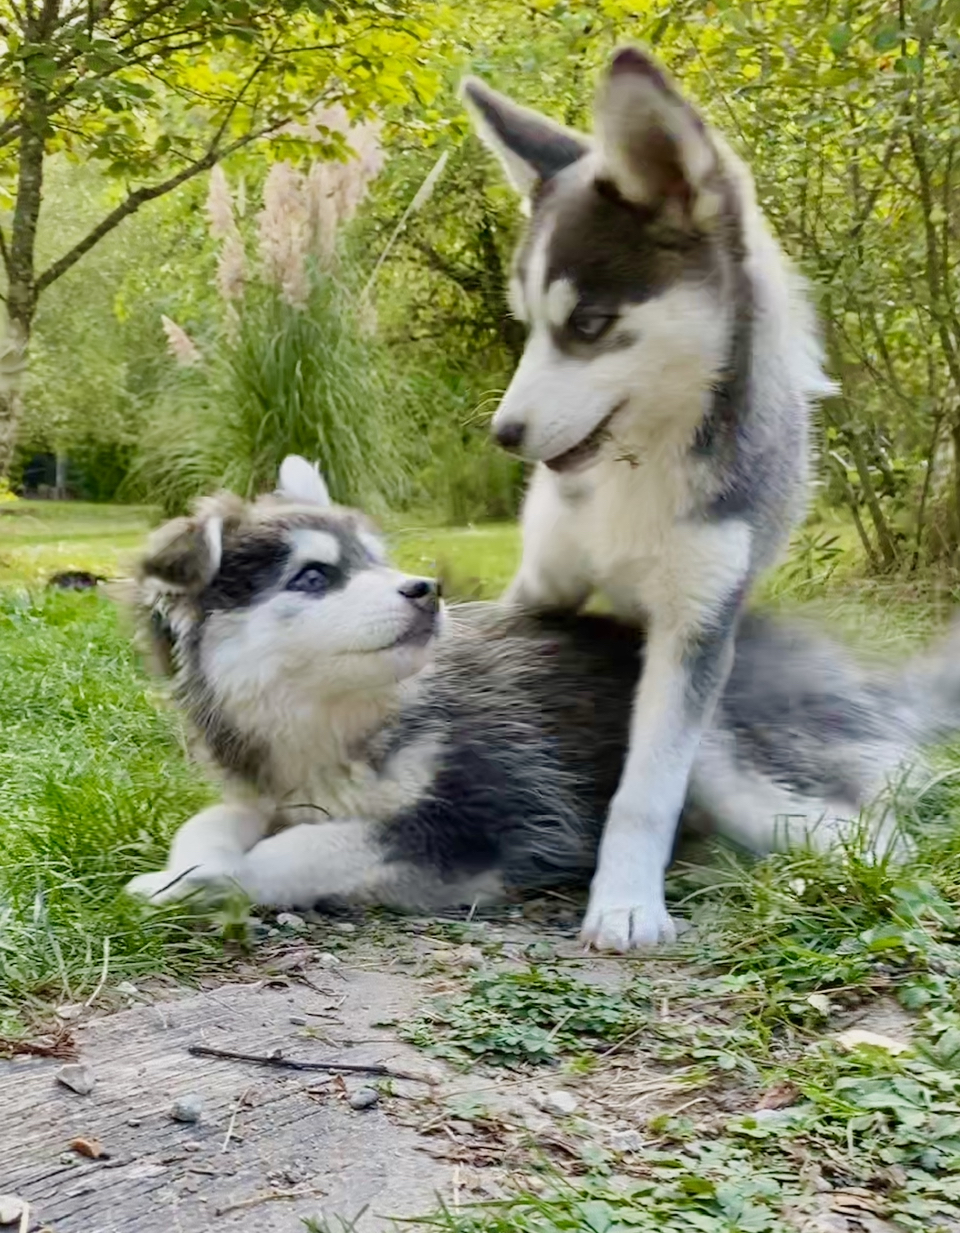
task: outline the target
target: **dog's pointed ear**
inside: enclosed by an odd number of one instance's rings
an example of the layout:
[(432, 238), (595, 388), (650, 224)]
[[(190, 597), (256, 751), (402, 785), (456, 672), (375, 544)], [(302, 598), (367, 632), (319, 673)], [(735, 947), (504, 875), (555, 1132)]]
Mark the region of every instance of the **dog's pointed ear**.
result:
[(138, 575), (141, 580), (157, 582), (163, 590), (184, 593), (194, 593), (203, 589), (215, 576), (221, 562), (223, 521), (217, 514), (203, 518), (195, 517), (177, 518), (161, 527), (151, 535), (144, 555), (139, 564)]
[(299, 455), (289, 455), (283, 461), (279, 470), (278, 494), (297, 501), (329, 507), (331, 500), (327, 487), (320, 473), (318, 464), (311, 464)]
[(500, 161), (510, 182), (527, 201), (538, 186), (586, 154), (591, 147), (587, 139), (540, 114), (517, 104), (476, 78), (468, 77), (462, 83), (460, 92), (479, 136)]
[(705, 223), (717, 213), (722, 200), (711, 183), (718, 166), (718, 154), (706, 127), (696, 110), (682, 97), (655, 62), (639, 49), (628, 47), (617, 51), (602, 83), (596, 105), (596, 124), (604, 173), (624, 199), (634, 204), (666, 209), (679, 222)]

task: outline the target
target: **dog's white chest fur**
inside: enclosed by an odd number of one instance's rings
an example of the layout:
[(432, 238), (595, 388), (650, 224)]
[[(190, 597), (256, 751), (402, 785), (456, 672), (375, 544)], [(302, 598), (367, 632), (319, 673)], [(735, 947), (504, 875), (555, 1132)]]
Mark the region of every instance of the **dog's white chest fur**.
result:
[(550, 569), (579, 575), (585, 590), (602, 592), (617, 614), (629, 619), (653, 610), (670, 615), (677, 628), (694, 621), (724, 602), (750, 563), (750, 531), (744, 523), (733, 520), (721, 523), (703, 521), (694, 514), (696, 473), (677, 442), (660, 442), (641, 452), (614, 449), (585, 474), (563, 476), (539, 467), (529, 496), (524, 529), (527, 542), (536, 541), (538, 558), (542, 560), (545, 541), (552, 541), (546, 553)]

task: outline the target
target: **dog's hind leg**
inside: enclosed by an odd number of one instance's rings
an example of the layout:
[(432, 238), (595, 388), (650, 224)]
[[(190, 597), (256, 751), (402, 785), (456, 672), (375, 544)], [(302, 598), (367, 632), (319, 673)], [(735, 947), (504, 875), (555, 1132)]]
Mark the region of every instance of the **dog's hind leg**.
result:
[(242, 866), (244, 854), (269, 832), (268, 814), (252, 804), (224, 802), (202, 811), (183, 824), (175, 835), (166, 869), (139, 875), (128, 884), (126, 892), (156, 904), (177, 900), (202, 890), (225, 889), (235, 882)]
[[(710, 730), (703, 735), (690, 781), (689, 803), (706, 814), (717, 833), (758, 856), (800, 846), (819, 852), (856, 850), (863, 860), (903, 860), (912, 850), (896, 819), (895, 794), (878, 790), (869, 801), (865, 791), (862, 805), (789, 786), (736, 758), (729, 734)], [(790, 761), (790, 734), (784, 731), (782, 753), (785, 763)]]
[(360, 820), (341, 820), (295, 826), (263, 840), (248, 852), (237, 881), (252, 901), (262, 906), (306, 909), (325, 902), (358, 905), (378, 904), (404, 909), (428, 909), (492, 899), (502, 894), (503, 888), (498, 877), (490, 875), (444, 879), (439, 873), (408, 861), (391, 860), (384, 857), (383, 826)]

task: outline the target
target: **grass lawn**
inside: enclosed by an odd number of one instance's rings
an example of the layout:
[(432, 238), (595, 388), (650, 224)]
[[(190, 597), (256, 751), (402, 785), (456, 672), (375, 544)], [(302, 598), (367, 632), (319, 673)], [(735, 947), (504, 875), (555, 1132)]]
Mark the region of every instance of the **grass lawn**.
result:
[[(918, 859), (905, 870), (867, 864), (853, 850), (842, 863), (797, 853), (750, 864), (726, 851), (713, 852), (709, 864), (677, 868), (670, 879), (674, 900), (698, 928), (667, 965), (629, 959), (630, 984), (618, 999), (585, 990), (546, 962), (517, 973), (470, 974), (457, 1003), (429, 1009), (404, 1032), (424, 1047), (485, 1065), (556, 1066), (587, 1074), (603, 1050), (641, 1047), (650, 1063), (691, 1091), (689, 1105), (654, 1126), (660, 1147), (627, 1186), (603, 1155), (581, 1158), (565, 1181), (547, 1174), (500, 1205), (440, 1213), (435, 1227), (470, 1232), (659, 1229), (722, 1233), (794, 1230), (817, 1196), (817, 1178), (844, 1189), (878, 1230), (960, 1228), (960, 847), (956, 756), (944, 757), (945, 777), (911, 807), (904, 821), (919, 833)], [(242, 919), (228, 913), (202, 921), (183, 908), (147, 916), (117, 893), (131, 874), (161, 862), (171, 831), (214, 793), (186, 756), (181, 724), (138, 664), (124, 621), (102, 595), (51, 593), (40, 584), (51, 571), (74, 566), (113, 575), (152, 521), (148, 509), (36, 504), (0, 520), (0, 1038), (30, 1029), (54, 1003), (83, 1001), (100, 985), (162, 973), (186, 977), (226, 963), (224, 940), (242, 932)], [(875, 648), (901, 647), (940, 619), (949, 594), (858, 587), (848, 578), (824, 587), (785, 571), (766, 585), (771, 603), (818, 595), (817, 608)], [(493, 526), (452, 530), (406, 528), (391, 535), (400, 564), (412, 570), (441, 569), (457, 594), (496, 594), (515, 567), (518, 541), (514, 527)], [(833, 1040), (834, 1017), (885, 998), (915, 1014), (914, 1047), (896, 1056), (880, 1045), (844, 1051)], [(705, 1123), (693, 1107), (704, 1092), (728, 1092), (730, 1110)], [(737, 1105), (737, 1092), (778, 1092), (761, 1115)]]
[(115, 576), (126, 556), (135, 551), (157, 518), (156, 512), (148, 507), (107, 505), (79, 502), (20, 501), (14, 504), (0, 506), (0, 585), (11, 583), (39, 583), (55, 572), (70, 569), (83, 569), (106, 576)]

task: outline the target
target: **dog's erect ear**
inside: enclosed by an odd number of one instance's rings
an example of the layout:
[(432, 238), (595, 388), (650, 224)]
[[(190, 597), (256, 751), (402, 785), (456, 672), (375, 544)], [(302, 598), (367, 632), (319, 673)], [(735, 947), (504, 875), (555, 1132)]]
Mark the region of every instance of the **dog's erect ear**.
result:
[(677, 222), (706, 223), (715, 215), (721, 203), (718, 192), (708, 186), (718, 163), (717, 153), (703, 121), (693, 107), (683, 99), (656, 63), (641, 51), (629, 47), (617, 51), (601, 85), (596, 108), (596, 122), (604, 171), (622, 197), (635, 204), (667, 209)]
[(205, 518), (178, 518), (162, 526), (150, 537), (145, 554), (139, 565), (139, 574), (142, 579), (158, 582), (163, 589), (175, 592), (191, 593), (199, 591), (211, 581), (219, 569), (222, 552), (222, 518), (212, 515)]
[(316, 464), (311, 464), (299, 455), (290, 455), (283, 460), (279, 472), (278, 495), (297, 501), (324, 506), (330, 506), (331, 502), (328, 490)]
[(538, 185), (546, 181), (587, 153), (590, 147), (586, 138), (565, 128), (537, 112), (522, 107), (476, 78), (468, 77), (461, 84), (461, 96), (467, 105), (478, 134), (501, 162), (510, 182), (528, 200)]

